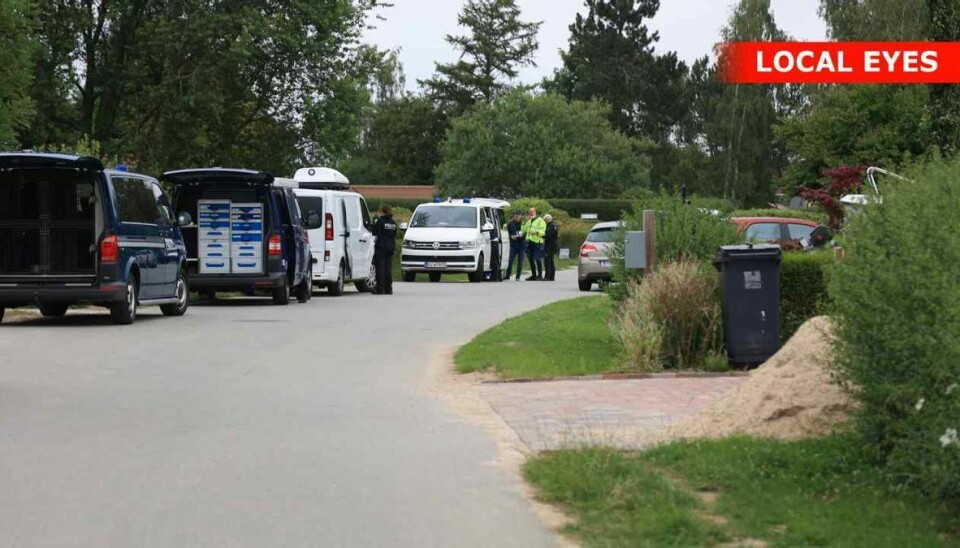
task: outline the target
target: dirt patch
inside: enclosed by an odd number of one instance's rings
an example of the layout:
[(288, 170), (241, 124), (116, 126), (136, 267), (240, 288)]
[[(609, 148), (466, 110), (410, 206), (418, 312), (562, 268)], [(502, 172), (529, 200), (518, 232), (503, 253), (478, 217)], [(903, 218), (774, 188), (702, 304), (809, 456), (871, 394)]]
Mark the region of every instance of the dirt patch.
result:
[(669, 428), (666, 438), (716, 438), (734, 435), (745, 435), (786, 440), (792, 440), (829, 434), (836, 426), (846, 421), (854, 403), (848, 395), (834, 380), (831, 352), (832, 326), (828, 317), (817, 317), (806, 322), (797, 333), (777, 354), (752, 373), (748, 381), (722, 398), (700, 415)]
[[(425, 392), (443, 402), (447, 408), (466, 420), (483, 428), (495, 442), (498, 449), (499, 459), (491, 464), (502, 468), (507, 472), (519, 492), (531, 505), (543, 523), (551, 530), (558, 531), (571, 522), (570, 518), (558, 509), (537, 500), (534, 489), (522, 479), (521, 468), (527, 457), (534, 454), (518, 435), (490, 406), (480, 393), (480, 387), (483, 382), (497, 379), (496, 373), (490, 370), (466, 374), (457, 374), (453, 361), (456, 349), (449, 349), (436, 353), (427, 370), (423, 380)], [(558, 544), (563, 548), (574, 548), (580, 546), (573, 539), (558, 535)]]

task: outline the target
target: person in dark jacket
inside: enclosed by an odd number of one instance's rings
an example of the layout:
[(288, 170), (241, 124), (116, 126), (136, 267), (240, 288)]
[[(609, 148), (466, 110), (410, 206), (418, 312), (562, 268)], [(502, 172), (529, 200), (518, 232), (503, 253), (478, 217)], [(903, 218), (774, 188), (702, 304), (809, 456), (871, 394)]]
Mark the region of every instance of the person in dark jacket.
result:
[(381, 215), (377, 220), (373, 229), (373, 234), (376, 238), (374, 256), (374, 262), (376, 277), (376, 287), (373, 293), (380, 295), (384, 294), (388, 295), (392, 294), (392, 260), (396, 247), (396, 238), (398, 227), (393, 218), (392, 208), (384, 205), (381, 210)]
[(559, 229), (557, 223), (555, 223), (551, 215), (548, 214), (543, 217), (547, 224), (544, 236), (544, 250), (545, 274), (544, 279), (547, 281), (555, 281), (556, 270), (555, 257), (559, 252)]
[(516, 281), (520, 280), (521, 276), (525, 251), (525, 235), (521, 232), (522, 220), (522, 215), (520, 211), (514, 211), (512, 220), (508, 223), (507, 228), (510, 242), (507, 275), (507, 279), (509, 279), (513, 269), (514, 260), (517, 265), (516, 276)]

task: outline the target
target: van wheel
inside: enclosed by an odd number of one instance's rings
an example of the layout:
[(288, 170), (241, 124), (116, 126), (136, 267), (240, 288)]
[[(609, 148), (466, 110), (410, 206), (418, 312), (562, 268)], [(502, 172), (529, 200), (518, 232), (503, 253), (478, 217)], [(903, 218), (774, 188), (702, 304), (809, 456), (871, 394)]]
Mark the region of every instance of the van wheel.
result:
[(429, 278), (430, 282), (437, 283), (441, 281), (442, 274), (438, 272), (433, 272), (429, 273)]
[(403, 281), (409, 283), (415, 282), (417, 274), (414, 272), (404, 272), (403, 275)]
[(593, 283), (588, 280), (578, 280), (579, 290), (583, 292), (587, 292), (591, 291)]
[(0, 307), (0, 321), (1, 323), (5, 312), (5, 308), (4, 307)]
[(338, 277), (335, 283), (328, 287), (328, 291), (331, 295), (335, 296), (339, 296), (343, 294), (344, 290), (345, 269), (343, 261), (339, 266), (338, 273)]
[(68, 304), (60, 303), (40, 303), (39, 310), (44, 317), (57, 318), (65, 316), (69, 306)]
[(481, 282), (484, 276), (484, 268), (483, 264), (484, 258), (482, 252), (479, 257), (476, 271), (472, 272), (468, 274), (468, 278), (471, 283), (477, 283)]
[(376, 272), (375, 265), (371, 263), (369, 275), (367, 279), (355, 282), (355, 286), (358, 291), (363, 293), (376, 291)]
[(307, 278), (301, 281), (301, 283), (295, 288), (295, 293), (298, 303), (302, 304), (308, 302), (312, 295), (312, 269)]
[(164, 316), (171, 316), (175, 317), (184, 315), (189, 305), (189, 291), (185, 273), (183, 270), (179, 270), (176, 286), (175, 295), (178, 302), (159, 306)]
[(272, 299), (274, 305), (288, 305), (290, 302), (290, 293), (288, 288), (286, 285), (272, 289)]
[(131, 276), (127, 283), (126, 294), (123, 301), (111, 303), (110, 308), (111, 318), (114, 323), (120, 325), (129, 325), (135, 322), (137, 312), (138, 292), (138, 285), (135, 278)]

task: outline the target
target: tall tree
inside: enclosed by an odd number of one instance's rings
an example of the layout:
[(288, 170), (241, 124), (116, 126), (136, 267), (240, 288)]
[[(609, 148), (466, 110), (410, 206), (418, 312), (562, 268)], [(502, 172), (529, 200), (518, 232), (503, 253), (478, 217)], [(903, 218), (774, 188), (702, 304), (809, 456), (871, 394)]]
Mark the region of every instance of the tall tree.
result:
[[(859, 41), (912, 41), (926, 38), (928, 0), (820, 0), (820, 13), (826, 22), (830, 37), (836, 40)], [(948, 4), (954, 0), (945, 0)]]
[(448, 126), (447, 116), (429, 98), (417, 96), (404, 96), (380, 101), (373, 108), (360, 145), (338, 166), (353, 181), (360, 184), (406, 185), (423, 184), (433, 184), (435, 168), (439, 162), (439, 147)]
[(538, 47), (537, 34), (541, 23), (521, 21), (521, 11), (515, 0), (468, 0), (458, 18), (458, 24), (470, 30), (468, 35), (447, 35), (446, 41), (461, 54), (458, 62), (447, 64), (436, 63), (436, 74), (433, 78), (419, 82), (429, 96), (446, 106), (454, 113), (462, 112), (477, 102), (490, 103), (507, 88), (509, 82), (517, 77), (522, 66), (536, 66), (533, 57)]
[[(778, 88), (774, 86), (733, 84), (724, 87), (707, 127), (708, 139), (717, 145), (717, 152), (722, 168), (722, 197), (749, 204), (761, 204), (773, 197), (773, 180), (783, 166), (778, 166), (782, 153), (775, 147), (774, 127), (778, 122)], [(776, 25), (770, 7), (770, 0), (740, 0), (721, 34), (724, 41), (784, 41), (787, 37)]]
[(16, 132), (28, 124), (34, 106), (28, 92), (32, 76), (32, 58), (35, 47), (35, 39), (32, 32), (34, 12), (32, 2), (28, 0), (0, 0), (0, 106), (0, 149), (12, 146), (16, 141)]
[[(67, 85), (34, 90), (35, 96), (45, 104), (71, 103), (78, 132), (102, 142), (106, 153), (135, 156), (143, 168), (155, 169), (184, 164), (241, 164), (286, 172), (299, 160), (322, 161), (351, 148), (360, 129), (360, 111), (369, 101), (368, 83), (371, 67), (358, 40), (367, 14), (377, 0), (253, 0), (233, 3), (214, 0), (52, 0), (42, 3), (40, 32), (43, 46), (37, 73), (65, 79)], [(24, 138), (47, 137), (51, 132), (42, 129), (54, 125), (42, 111)], [(63, 90), (61, 97), (49, 97), (51, 90)]]
[[(955, 155), (960, 153), (960, 85), (932, 85), (930, 93), (930, 115), (932, 128), (941, 151), (946, 155)], [(956, 0), (927, 0), (929, 13), (929, 28), (930, 38), (935, 41), (960, 41), (960, 6)]]
[(516, 90), (487, 105), (479, 105), (468, 113), (455, 119), (441, 148), (442, 161), (437, 170), (437, 181), (446, 195), (518, 197), (525, 196), (544, 196), (560, 198), (616, 198), (629, 188), (649, 188), (649, 162), (637, 149), (637, 141), (618, 132), (607, 120), (607, 106), (594, 102), (572, 101), (555, 94), (529, 95), (525, 90)]
[(659, 10), (660, 0), (586, 0), (587, 14), (578, 14), (570, 29), (571, 33), (568, 50), (562, 53), (563, 66), (546, 85), (548, 90), (560, 92), (572, 99), (601, 100), (611, 105), (611, 120), (621, 131), (633, 136), (642, 135), (661, 142), (668, 140), (687, 110), (684, 81), (688, 69), (673, 53), (657, 56), (653, 48), (659, 39), (658, 33), (649, 31), (646, 24)]

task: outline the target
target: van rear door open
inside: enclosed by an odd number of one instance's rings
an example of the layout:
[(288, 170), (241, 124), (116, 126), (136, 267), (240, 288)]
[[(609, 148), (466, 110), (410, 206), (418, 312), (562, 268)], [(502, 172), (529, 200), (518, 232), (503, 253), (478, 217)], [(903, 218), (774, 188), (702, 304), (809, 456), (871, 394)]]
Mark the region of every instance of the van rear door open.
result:
[(47, 166), (9, 170), (0, 162), (0, 280), (8, 282), (33, 282), (96, 283), (96, 257), (98, 226), (102, 226), (102, 214), (98, 205), (99, 177), (94, 171)]

